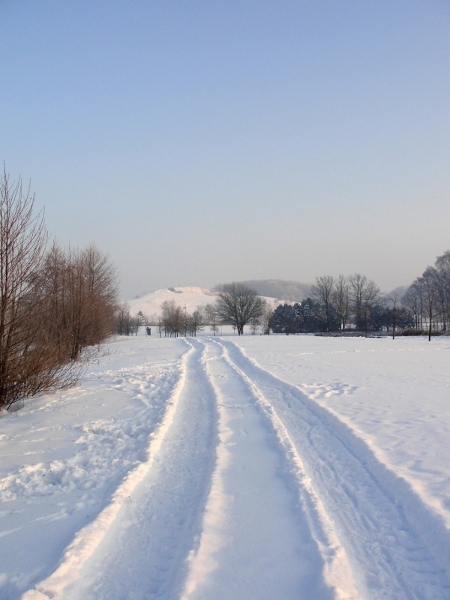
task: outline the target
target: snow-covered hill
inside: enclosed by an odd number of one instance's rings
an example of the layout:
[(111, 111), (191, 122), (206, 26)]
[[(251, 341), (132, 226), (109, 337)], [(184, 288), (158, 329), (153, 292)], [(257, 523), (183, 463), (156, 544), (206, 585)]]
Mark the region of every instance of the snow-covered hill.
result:
[[(150, 319), (161, 314), (161, 307), (164, 301), (173, 301), (182, 308), (186, 307), (186, 311), (190, 313), (194, 312), (198, 307), (203, 307), (209, 304), (214, 304), (217, 297), (217, 292), (204, 288), (193, 286), (178, 286), (170, 288), (161, 289), (138, 298), (132, 300), (128, 300), (127, 303), (130, 308), (130, 314), (135, 315), (141, 311), (146, 316)], [(265, 300), (271, 305), (275, 307), (281, 302), (275, 298), (265, 297)]]
[(191, 313), (196, 310), (199, 306), (203, 307), (209, 304), (213, 304), (217, 297), (216, 293), (204, 288), (192, 286), (185, 286), (183, 287), (174, 287), (170, 289), (160, 289), (144, 296), (126, 301), (130, 308), (130, 312), (133, 316), (140, 311), (145, 315), (149, 317), (161, 314), (161, 307), (164, 301), (174, 301), (178, 305), (186, 308), (187, 312)]

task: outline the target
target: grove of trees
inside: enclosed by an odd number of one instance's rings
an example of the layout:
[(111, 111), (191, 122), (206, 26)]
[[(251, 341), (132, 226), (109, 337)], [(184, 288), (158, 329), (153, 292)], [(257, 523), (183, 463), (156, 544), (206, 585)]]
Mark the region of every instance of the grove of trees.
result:
[(343, 332), (349, 330), (363, 332), (367, 335), (371, 331), (388, 331), (394, 328), (403, 329), (413, 326), (413, 320), (408, 310), (389, 299), (381, 296), (378, 288), (375, 283), (363, 275), (357, 273), (348, 277), (341, 275), (336, 278), (329, 276), (316, 277), (316, 285), (311, 287), (312, 296), (299, 303), (279, 305), (272, 314), (272, 328), (275, 333), (287, 333)]
[(115, 270), (108, 258), (93, 245), (81, 251), (64, 251), (55, 243), (47, 250), (48, 237), (42, 213), (34, 214), (34, 196), (23, 186), (21, 178), (13, 182), (4, 168), (0, 181), (0, 410), (24, 398), (56, 387), (61, 388), (73, 385), (79, 376), (79, 358), (85, 348), (101, 342), (113, 331), (117, 299), (117, 280)]
[(170, 301), (164, 301), (162, 305), (162, 314), (157, 324), (160, 336), (164, 333), (165, 336), (173, 336), (177, 337), (181, 335), (187, 336), (188, 335), (195, 337), (198, 331), (203, 330), (205, 323), (205, 311), (199, 307), (192, 313), (188, 313), (187, 308), (177, 305), (174, 300)]
[(411, 313), (415, 327), (419, 330), (427, 329), (429, 340), (434, 332), (448, 332), (450, 321), (450, 249), (441, 255), (437, 257), (434, 266), (428, 266), (421, 275), (411, 285), (406, 292), (402, 300), (403, 306)]
[(142, 323), (142, 319), (139, 315), (131, 316), (129, 306), (125, 303), (117, 307), (116, 316), (116, 331), (118, 335), (137, 335), (139, 328)]
[(350, 325), (358, 330), (364, 331), (377, 330), (375, 331), (390, 330), (395, 337), (396, 331), (405, 334), (428, 334), (428, 339), (437, 334), (448, 333), (450, 325), (450, 249), (437, 257), (433, 266), (428, 266), (420, 276), (416, 278), (403, 295), (395, 292), (388, 296), (382, 297), (376, 285), (359, 274), (346, 278), (342, 275), (335, 279), (328, 277), (317, 278), (316, 285), (312, 289), (314, 297), (321, 304), (315, 314), (319, 317), (320, 330), (329, 331), (334, 329), (333, 319), (336, 315), (340, 323), (339, 329), (344, 330)]

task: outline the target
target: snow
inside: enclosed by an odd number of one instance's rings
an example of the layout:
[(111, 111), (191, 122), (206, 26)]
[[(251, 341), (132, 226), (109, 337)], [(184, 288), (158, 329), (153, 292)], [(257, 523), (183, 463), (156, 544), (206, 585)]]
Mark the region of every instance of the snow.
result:
[(448, 363), (450, 340), (337, 338), (306, 336), (204, 336), (197, 338), (134, 337), (113, 339), (91, 358), (79, 387), (30, 399), (21, 410), (0, 417), (0, 599), (181, 599), (185, 600), (344, 599), (450, 599), (450, 416)]
[(206, 306), (208, 304), (214, 304), (217, 297), (216, 293), (207, 289), (194, 286), (178, 286), (171, 289), (160, 289), (140, 297), (131, 300), (127, 300), (127, 303), (130, 308), (130, 314), (135, 315), (140, 311), (145, 315), (149, 317), (153, 315), (159, 316), (161, 313), (161, 307), (164, 301), (174, 301), (177, 306), (186, 307), (187, 313), (193, 313), (197, 308)]
[[(208, 289), (194, 286), (178, 286), (171, 289), (160, 289), (156, 291), (134, 299), (125, 301), (129, 307), (132, 317), (140, 312), (146, 316), (153, 319), (161, 315), (163, 301), (169, 302), (173, 301), (178, 306), (182, 308), (186, 307), (187, 313), (192, 313), (199, 308), (203, 308), (209, 304), (213, 305), (217, 298), (217, 292)], [(283, 301), (274, 298), (262, 297), (268, 304), (274, 308)]]

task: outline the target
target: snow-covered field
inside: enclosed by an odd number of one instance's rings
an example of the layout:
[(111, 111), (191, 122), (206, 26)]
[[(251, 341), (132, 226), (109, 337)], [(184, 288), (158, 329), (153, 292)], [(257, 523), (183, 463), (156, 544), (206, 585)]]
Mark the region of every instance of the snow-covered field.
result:
[(68, 599), (299, 600), (352, 599), (421, 600), (450, 598), (450, 339), (381, 339), (280, 336), (208, 337), (193, 338), (120, 337), (105, 345), (89, 365), (78, 388), (29, 400), (23, 410), (0, 416), (0, 599)]

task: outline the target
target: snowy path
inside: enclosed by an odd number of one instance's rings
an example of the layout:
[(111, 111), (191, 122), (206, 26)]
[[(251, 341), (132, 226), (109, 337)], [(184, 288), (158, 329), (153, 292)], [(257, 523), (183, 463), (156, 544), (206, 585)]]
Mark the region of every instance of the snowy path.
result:
[(206, 346), (207, 371), (218, 402), (220, 417), (218, 461), (206, 510), (203, 531), (199, 549), (191, 559), (191, 567), (184, 598), (226, 600), (231, 598), (269, 600), (276, 598), (291, 599), (332, 598), (333, 594), (323, 577), (324, 560), (310, 530), (306, 513), (299, 505), (299, 500), (288, 467), (289, 463), (270, 423), (258, 406), (258, 398), (246, 377), (238, 370), (230, 359), (227, 350), (219, 343), (208, 342)]
[(304, 395), (298, 388), (279, 380), (246, 356), (234, 343), (221, 339), (192, 339), (182, 359), (178, 385), (171, 395), (164, 418), (153, 434), (146, 458), (137, 464), (96, 519), (76, 535), (55, 572), (23, 596), (24, 600), (52, 599), (77, 600), (157, 600), (273, 600), (350, 599), (383, 600), (442, 600), (450, 597), (450, 583), (445, 571), (450, 546), (447, 530), (434, 521), (427, 509), (343, 422)]
[[(208, 381), (201, 366), (202, 347), (196, 345), (185, 354), (182, 365), (182, 374), (172, 403), (160, 428), (156, 431), (150, 447), (148, 460), (135, 471), (124, 485), (131, 489), (120, 492), (116, 516), (110, 523), (106, 516), (107, 528), (101, 528), (102, 514), (97, 520), (99, 527), (89, 527), (69, 551), (57, 571), (33, 591), (25, 594), (25, 598), (105, 599), (174, 598), (183, 576), (183, 562), (192, 547), (194, 535), (199, 528), (213, 464), (216, 433), (216, 416)], [(97, 546), (92, 554), (85, 552), (85, 560), (80, 564), (74, 563), (73, 556), (92, 545)], [(142, 478), (135, 487), (132, 482), (135, 478)], [(141, 466), (147, 471), (142, 476), (139, 472)]]

